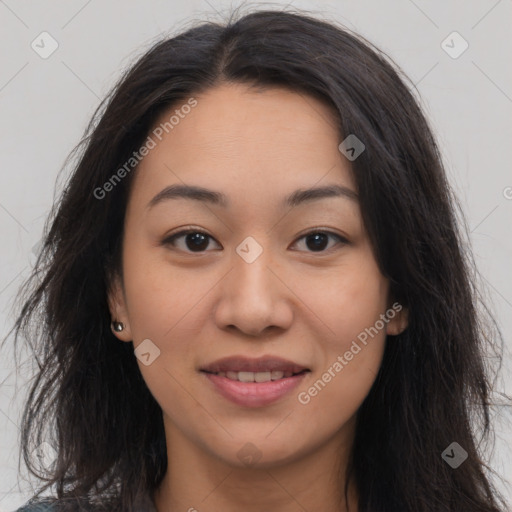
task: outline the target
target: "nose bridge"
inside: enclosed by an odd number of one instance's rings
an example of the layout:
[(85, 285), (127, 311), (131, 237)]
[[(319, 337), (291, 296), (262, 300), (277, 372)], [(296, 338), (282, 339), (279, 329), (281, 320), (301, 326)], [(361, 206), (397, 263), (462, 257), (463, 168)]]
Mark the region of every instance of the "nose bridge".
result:
[(264, 247), (263, 237), (260, 238), (261, 244), (254, 236), (247, 236), (235, 249), (232, 261), (232, 270), (226, 277), (222, 285), (216, 316), (218, 327), (235, 326), (242, 331), (255, 335), (271, 325), (284, 327), (290, 319), (291, 314), (285, 304), (282, 295), (283, 289), (279, 284), (278, 280), (270, 270), (274, 263), (270, 250)]
[(248, 300), (252, 303), (254, 300), (267, 301), (271, 299), (270, 296), (272, 285), (269, 278), (272, 274), (267, 267), (272, 266), (272, 258), (269, 248), (261, 236), (259, 237), (260, 243), (254, 236), (247, 236), (235, 249), (235, 254), (233, 257), (234, 272), (233, 279), (233, 284), (235, 288), (234, 294), (241, 300)]

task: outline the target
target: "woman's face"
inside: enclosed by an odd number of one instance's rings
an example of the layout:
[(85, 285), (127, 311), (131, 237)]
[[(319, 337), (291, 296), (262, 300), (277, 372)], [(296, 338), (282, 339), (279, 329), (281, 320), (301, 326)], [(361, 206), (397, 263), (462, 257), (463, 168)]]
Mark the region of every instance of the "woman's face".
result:
[[(123, 247), (123, 291), (118, 282), (109, 298), (113, 318), (126, 324), (118, 338), (133, 342), (142, 376), (163, 410), (168, 446), (178, 445), (233, 466), (256, 464), (261, 467), (293, 462), (324, 447), (350, 443), (356, 411), (368, 393), (381, 363), (387, 333), (395, 334), (403, 329), (403, 316), (390, 300), (388, 282), (378, 269), (362, 219), (349, 162), (338, 148), (341, 141), (329, 107), (312, 98), (280, 88), (257, 92), (242, 85), (222, 85), (196, 96), (191, 108), (177, 106), (162, 116), (151, 134), (151, 147), (136, 171), (126, 214)], [(172, 187), (200, 187), (212, 192), (184, 195)], [(330, 192), (303, 192), (331, 186)]]

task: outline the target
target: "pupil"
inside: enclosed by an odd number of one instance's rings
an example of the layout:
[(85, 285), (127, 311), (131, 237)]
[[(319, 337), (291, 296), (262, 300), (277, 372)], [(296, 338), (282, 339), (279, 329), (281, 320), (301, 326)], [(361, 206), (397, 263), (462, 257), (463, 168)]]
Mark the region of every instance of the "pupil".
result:
[[(327, 239), (327, 235), (326, 234), (318, 233), (319, 234), (309, 235), (307, 238), (307, 245), (309, 249), (314, 250), (321, 250), (325, 248)], [(313, 239), (315, 241), (313, 245), (308, 242)]]
[[(206, 236), (200, 233), (193, 233), (187, 235), (187, 246), (190, 250), (204, 249), (208, 246), (208, 241)], [(191, 246), (188, 242), (190, 242), (192, 239), (192, 243)]]

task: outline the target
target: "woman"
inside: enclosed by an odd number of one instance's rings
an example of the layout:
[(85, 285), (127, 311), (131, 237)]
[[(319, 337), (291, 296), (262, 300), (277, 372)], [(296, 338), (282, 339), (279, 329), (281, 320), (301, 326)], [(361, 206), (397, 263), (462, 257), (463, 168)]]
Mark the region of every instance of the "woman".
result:
[[(23, 416), (23, 454), (32, 472), (41, 474), (30, 455), (45, 439), (57, 453), (42, 490), (53, 489), (57, 497), (39, 510), (147, 510), (411, 511), (499, 511), (504, 504), (489, 479), (477, 445), (489, 432), (489, 378), (483, 364), (485, 333), (478, 315), (470, 259), (463, 253), (452, 198), (434, 138), (414, 98), (391, 63), (368, 42), (335, 25), (300, 13), (259, 11), (222, 25), (205, 23), (155, 45), (121, 80), (89, 126), (80, 159), (53, 214), (27, 299), (14, 328), (32, 342), (41, 367)], [(36, 342), (30, 333), (39, 313), (42, 329)], [(38, 510), (36, 497), (24, 510)]]

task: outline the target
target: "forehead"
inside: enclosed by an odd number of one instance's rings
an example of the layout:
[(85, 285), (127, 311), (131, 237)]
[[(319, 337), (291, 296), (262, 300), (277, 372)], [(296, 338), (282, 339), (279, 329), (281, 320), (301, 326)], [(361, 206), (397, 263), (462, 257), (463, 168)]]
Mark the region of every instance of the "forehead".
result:
[[(175, 104), (160, 116), (150, 134), (157, 143), (140, 164), (135, 177), (137, 189), (149, 189), (153, 192), (174, 183), (200, 185), (211, 189), (231, 191), (248, 199), (258, 193), (271, 195), (280, 190), (279, 198), (288, 190), (336, 182), (354, 190), (354, 185), (348, 163), (338, 150), (340, 139), (335, 115), (326, 104), (309, 96), (282, 88), (254, 89), (242, 84), (225, 84), (193, 96), (197, 103), (193, 108), (180, 110), (189, 98)], [(160, 139), (152, 135), (159, 126)], [(168, 122), (173, 115), (173, 123)]]

